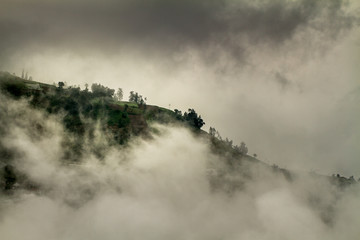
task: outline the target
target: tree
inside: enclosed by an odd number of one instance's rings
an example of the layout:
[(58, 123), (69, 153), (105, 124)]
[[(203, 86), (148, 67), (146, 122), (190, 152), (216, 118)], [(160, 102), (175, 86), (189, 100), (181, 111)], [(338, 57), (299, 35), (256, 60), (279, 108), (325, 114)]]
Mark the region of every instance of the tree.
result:
[(182, 112), (180, 110), (176, 109), (174, 109), (175, 117), (177, 120), (183, 121), (183, 119)]
[(130, 90), (129, 101), (132, 102), (136, 102), (137, 104), (139, 96), (137, 92), (131, 91)]
[(188, 122), (189, 125), (197, 129), (201, 129), (202, 126), (206, 124), (205, 123), (201, 117), (201, 115), (198, 116), (194, 109), (188, 109), (188, 112), (185, 112), (184, 115), (184, 120)]
[(227, 137), (225, 140), (225, 142), (229, 147), (233, 148), (233, 141), (228, 139)]
[(216, 131), (216, 129), (211, 127), (209, 129), (209, 134), (213, 137), (215, 137)]
[(58, 82), (58, 88), (60, 89), (64, 89), (62, 88), (66, 85), (65, 84), (64, 82)]
[(211, 136), (216, 138), (220, 140), (220, 141), (224, 141), (223, 140), (220, 134), (215, 128), (211, 127), (210, 126), (209, 133)]
[(94, 84), (91, 85), (91, 89), (94, 96), (95, 97), (113, 97), (115, 90), (104, 86), (103, 85), (94, 83)]
[(243, 142), (242, 141), (239, 149), (240, 153), (243, 153), (241, 154), (246, 155), (248, 152), (248, 148), (247, 148), (245, 143)]
[(118, 88), (118, 89), (115, 95), (115, 99), (118, 101), (122, 101), (123, 97), (123, 92), (122, 88)]
[(145, 98), (141, 97), (143, 96), (137, 93), (138, 92), (131, 91), (129, 96), (129, 100), (130, 102), (134, 102), (140, 105), (144, 105), (145, 104), (147, 99), (145, 96)]

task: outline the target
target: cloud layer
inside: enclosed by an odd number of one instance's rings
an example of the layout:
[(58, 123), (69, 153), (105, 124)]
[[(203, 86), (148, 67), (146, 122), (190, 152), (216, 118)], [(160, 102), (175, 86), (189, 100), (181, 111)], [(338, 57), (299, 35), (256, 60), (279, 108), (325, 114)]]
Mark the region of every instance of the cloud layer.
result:
[[(205, 51), (215, 46), (219, 46), (230, 54), (237, 58), (241, 58), (249, 44), (268, 44), (278, 46), (293, 38), (297, 31), (312, 30), (312, 34), (324, 35), (323, 40), (327, 38), (335, 39), (342, 32), (352, 27), (357, 21), (353, 14), (346, 12), (346, 5), (342, 0), (320, 1), (301, 0), (297, 1), (196, 1), (155, 0), (147, 1), (85, 1), (34, 1), (7, 1), (3, 4), (0, 30), (3, 36), (1, 43), (1, 52), (15, 51), (20, 48), (33, 47), (37, 49), (45, 46), (53, 48), (68, 48), (72, 51), (82, 49), (83, 51), (100, 50), (109, 53), (131, 46), (155, 53), (165, 53), (180, 52), (189, 47), (199, 48)], [(308, 41), (315, 36), (305, 36), (303, 42)]]
[[(130, 239), (250, 239), (340, 239), (355, 239), (360, 232), (356, 227), (359, 223), (359, 188), (357, 184), (350, 188), (341, 191), (328, 183), (326, 178), (301, 175), (293, 181), (288, 181), (281, 175), (275, 174), (267, 168), (243, 166), (236, 170), (226, 168), (223, 159), (210, 153), (207, 143), (200, 141), (185, 129), (161, 126), (156, 126), (160, 132), (151, 140), (134, 140), (129, 149), (120, 149), (108, 146), (106, 157), (100, 161), (84, 148), (84, 157), (76, 164), (66, 164), (61, 159), (63, 148), (62, 141), (66, 136), (56, 118), (46, 119), (42, 113), (31, 109), (24, 103), (15, 103), (2, 98), (1, 113), (5, 111), (9, 112), (5, 125), (9, 131), (1, 137), (1, 144), (10, 149), (15, 149), (19, 155), (12, 158), (11, 163), (31, 181), (41, 187), (31, 191), (16, 189), (13, 195), (1, 195), (0, 200), (0, 232), (3, 237), (11, 239)], [(220, 173), (224, 181), (231, 185), (243, 181), (244, 185), (241, 189), (230, 191), (220, 188), (213, 189), (210, 180)], [(42, 124), (42, 134), (35, 128), (36, 124)], [(12, 118), (20, 115), (22, 120)]]
[(61, 81), (82, 86), (86, 83), (100, 82), (113, 88), (123, 87), (125, 93), (134, 90), (149, 98), (149, 103), (184, 110), (190, 107), (195, 108), (204, 118), (207, 123), (206, 128), (216, 127), (224, 137), (228, 137), (238, 144), (243, 141), (262, 159), (285, 167), (319, 171), (329, 174), (336, 172), (349, 175), (360, 175), (360, 166), (357, 160), (360, 153), (356, 146), (360, 137), (360, 131), (357, 100), (352, 97), (360, 86), (358, 79), (360, 73), (357, 66), (359, 48), (358, 1), (326, 0), (231, 1), (189, 1), (161, 0), (139, 1), (68, 1), (18, 0), (14, 1), (3, 1), (0, 13), (0, 69), (19, 74), (24, 67), (34, 79), (51, 83)]

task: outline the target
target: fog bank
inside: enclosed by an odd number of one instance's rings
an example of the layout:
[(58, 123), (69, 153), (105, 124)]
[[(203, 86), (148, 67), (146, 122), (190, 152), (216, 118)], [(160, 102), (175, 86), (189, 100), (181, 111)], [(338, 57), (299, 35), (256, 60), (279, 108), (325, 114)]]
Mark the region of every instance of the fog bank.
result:
[[(250, 164), (235, 170), (227, 168), (223, 157), (211, 153), (208, 142), (197, 137), (184, 128), (156, 125), (157, 132), (152, 139), (134, 139), (128, 148), (120, 148), (106, 144), (100, 132), (96, 136), (106, 150), (105, 158), (98, 160), (89, 149), (94, 146), (84, 146), (83, 156), (76, 164), (64, 162), (62, 158), (64, 145), (61, 143), (68, 138), (57, 118), (50, 118), (37, 110), (31, 110), (25, 102), (16, 102), (3, 99), (0, 105), (2, 140), (2, 146), (14, 152), (10, 160), (12, 164), (39, 188), (31, 190), (18, 189), (13, 191), (13, 195), (1, 195), (0, 200), (0, 232), (2, 237), (9, 239), (155, 239), (302, 239), (355, 239), (359, 234), (359, 198), (360, 190), (358, 184), (342, 190), (331, 185), (325, 177), (311, 177), (307, 174), (299, 175), (292, 181), (287, 180), (283, 175), (275, 174), (268, 168)], [(244, 185), (231, 191), (221, 188), (215, 188), (210, 182), (219, 176), (230, 185), (242, 181)]]

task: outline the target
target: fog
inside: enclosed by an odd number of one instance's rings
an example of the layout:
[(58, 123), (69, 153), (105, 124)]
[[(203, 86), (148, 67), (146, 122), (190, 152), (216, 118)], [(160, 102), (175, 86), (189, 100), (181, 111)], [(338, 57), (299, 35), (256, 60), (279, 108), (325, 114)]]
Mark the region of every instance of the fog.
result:
[[(153, 125), (156, 130), (150, 139), (134, 138), (128, 147), (119, 147), (108, 143), (100, 130), (95, 136), (95, 140), (90, 144), (88, 139), (84, 139), (83, 156), (75, 163), (64, 161), (62, 157), (64, 153), (64, 141), (70, 141), (57, 116), (47, 116), (42, 111), (31, 109), (25, 101), (14, 101), (1, 96), (0, 112), (1, 120), (1, 146), (11, 152), (9, 162), (24, 176), (37, 187), (29, 190), (19, 186), (9, 194), (0, 195), (0, 235), (6, 239), (168, 239), (340, 239), (356, 239), (359, 234), (359, 198), (360, 190), (357, 183), (343, 190), (331, 184), (326, 177), (304, 174), (296, 174), (294, 179), (289, 181), (281, 174), (276, 174), (267, 167), (255, 164), (245, 165), (236, 170), (229, 170), (224, 157), (211, 153), (208, 140), (194, 136), (187, 128), (165, 125)], [(105, 156), (100, 160), (89, 150), (99, 144), (105, 151)], [(230, 188), (240, 181), (244, 184), (242, 188)], [(227, 184), (216, 187), (212, 181), (221, 181)], [(223, 178), (217, 179), (218, 174), (223, 174)]]
[(142, 1), (82, 1), (2, 0), (0, 14), (0, 69), (20, 75), (23, 68), (36, 80), (51, 83), (62, 81), (83, 87), (85, 83), (99, 82), (113, 88), (123, 87), (125, 93), (134, 90), (149, 98), (147, 103), (183, 110), (194, 108), (202, 115), (206, 123), (205, 128), (214, 127), (223, 135), (239, 143), (244, 140), (253, 152), (265, 161), (292, 169), (311, 170), (327, 174), (338, 173), (349, 175), (360, 175), (358, 142), (360, 137), (358, 117), (359, 109), (359, 33), (359, 1), (330, 0), (266, 1), (229, 0), (213, 1), (164, 1), (160, 0)]
[[(148, 98), (148, 104), (185, 111), (193, 107), (206, 122), (204, 130), (214, 127), (237, 145), (242, 141), (246, 142), (250, 154), (256, 153), (259, 159), (270, 165), (275, 164), (295, 172), (297, 177), (291, 181), (265, 167), (251, 165), (241, 170), (229, 171), (222, 157), (211, 153), (207, 140), (201, 140), (182, 127), (154, 125), (158, 132), (149, 139), (134, 138), (128, 147), (117, 147), (110, 144), (106, 135), (98, 129), (94, 140), (84, 139), (83, 155), (76, 164), (64, 163), (63, 159), (67, 146), (63, 143), (74, 141), (64, 130), (58, 116), (50, 117), (39, 111), (31, 110), (25, 101), (15, 102), (0, 96), (0, 145), (19, 172), (40, 188), (30, 191), (19, 188), (11, 196), (0, 195), (0, 236), (10, 239), (280, 239), (355, 239), (359, 236), (359, 184), (340, 190), (329, 183), (323, 175), (339, 174), (358, 178), (360, 174), (360, 121), (360, 69), (359, 1), (353, 0), (277, 0), (273, 1), (227, 0), (212, 1), (168, 0), (75, 1), (65, 0), (0, 0), (0, 69), (20, 76), (23, 69), (35, 80), (51, 84), (63, 81), (70, 85), (101, 84), (115, 89), (121, 87), (125, 94), (133, 90)], [(100, 162), (94, 155), (95, 148), (105, 156)], [(239, 190), (232, 189), (239, 181), (243, 184)], [(308, 172), (319, 173), (310, 177)]]

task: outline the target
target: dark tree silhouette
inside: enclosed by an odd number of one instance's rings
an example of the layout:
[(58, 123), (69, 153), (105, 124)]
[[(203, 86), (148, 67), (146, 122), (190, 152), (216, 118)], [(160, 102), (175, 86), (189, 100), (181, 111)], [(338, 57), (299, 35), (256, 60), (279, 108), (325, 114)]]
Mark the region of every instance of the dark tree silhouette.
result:
[(188, 122), (190, 126), (191, 126), (197, 129), (201, 129), (202, 126), (206, 124), (205, 123), (201, 117), (201, 116), (196, 113), (194, 109), (188, 109), (188, 112), (185, 112), (184, 115), (184, 120)]
[(91, 89), (94, 96), (95, 97), (113, 97), (115, 90), (104, 86), (103, 85), (94, 83), (94, 84), (91, 85)]
[(134, 102), (140, 105), (144, 105), (145, 104), (147, 99), (146, 96), (144, 99), (143, 96), (137, 93), (138, 92), (131, 91), (129, 96), (129, 100), (130, 102)]
[(58, 82), (58, 88), (60, 89), (64, 89), (62, 88), (66, 85), (65, 84), (64, 82)]
[(174, 109), (175, 117), (177, 120), (183, 121), (183, 119), (182, 112), (180, 110), (176, 109)]

